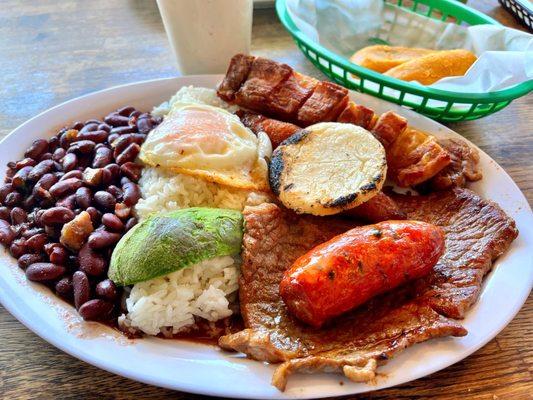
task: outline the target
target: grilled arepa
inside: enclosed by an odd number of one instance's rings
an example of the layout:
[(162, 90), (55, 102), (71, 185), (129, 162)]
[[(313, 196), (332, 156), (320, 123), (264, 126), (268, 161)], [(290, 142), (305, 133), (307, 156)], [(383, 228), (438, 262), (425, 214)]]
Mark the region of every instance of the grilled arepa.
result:
[(271, 189), (285, 206), (299, 213), (306, 213), (316, 215), (331, 215), (357, 206), (375, 196), (381, 189), (386, 176), (387, 165), (384, 147), (372, 134), (363, 128), (350, 124), (327, 122), (313, 125), (296, 133), (283, 142), (273, 153), (269, 173)]

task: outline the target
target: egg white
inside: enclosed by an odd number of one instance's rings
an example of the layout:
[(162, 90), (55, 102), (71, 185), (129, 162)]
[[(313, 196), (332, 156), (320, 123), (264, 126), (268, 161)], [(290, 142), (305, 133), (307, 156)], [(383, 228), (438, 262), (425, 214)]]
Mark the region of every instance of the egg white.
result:
[(268, 190), (266, 157), (263, 140), (259, 140), (251, 130), (244, 126), (238, 117), (223, 109), (204, 104), (174, 103), (171, 110), (160, 125), (149, 134), (141, 149), (140, 159), (148, 165), (201, 178), (210, 181), (238, 188), (254, 190)]

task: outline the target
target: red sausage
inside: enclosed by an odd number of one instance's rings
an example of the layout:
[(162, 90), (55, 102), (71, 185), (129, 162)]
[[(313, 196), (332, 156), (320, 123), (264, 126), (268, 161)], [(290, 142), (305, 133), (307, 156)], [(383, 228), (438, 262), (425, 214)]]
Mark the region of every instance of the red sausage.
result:
[(300, 320), (312, 326), (319, 327), (328, 320), (360, 305), (376, 295), (383, 293), (407, 282), (424, 276), (431, 272), (444, 250), (444, 234), (440, 228), (430, 224), (418, 221), (385, 221), (377, 224), (358, 227), (335, 237), (313, 249), (296, 260), (294, 264), (285, 273), (280, 285), (280, 293), (290, 312)]

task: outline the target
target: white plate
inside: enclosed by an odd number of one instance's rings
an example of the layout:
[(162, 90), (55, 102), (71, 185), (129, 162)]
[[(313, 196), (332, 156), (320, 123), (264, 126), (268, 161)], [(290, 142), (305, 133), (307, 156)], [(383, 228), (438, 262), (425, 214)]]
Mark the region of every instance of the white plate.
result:
[[(5, 251), (0, 256), (0, 301), (16, 318), (41, 337), (71, 355), (103, 369), (146, 383), (189, 392), (243, 398), (305, 398), (346, 395), (379, 389), (407, 382), (432, 373), (459, 361), (483, 346), (507, 325), (519, 310), (530, 292), (533, 281), (533, 260), (531, 256), (533, 245), (533, 217), (527, 201), (509, 176), (486, 153), (480, 152), (484, 179), (471, 187), (483, 197), (496, 201), (517, 223), (520, 233), (507, 254), (500, 258), (485, 282), (481, 298), (462, 322), (469, 332), (466, 337), (437, 339), (409, 348), (381, 369), (388, 377), (380, 378), (376, 386), (353, 383), (333, 374), (298, 375), (291, 378), (286, 391), (282, 394), (269, 384), (274, 367), (221, 351), (214, 347), (186, 342), (153, 338), (130, 341), (123, 338), (111, 329), (95, 323), (83, 323), (71, 307), (59, 300), (46, 289), (27, 281), (13, 259)], [(220, 76), (192, 76), (186, 77), (148, 81), (117, 87), (80, 97), (53, 108), (24, 123), (0, 143), (0, 164), (2, 168), (8, 161), (21, 158), (25, 149), (37, 138), (54, 135), (59, 128), (72, 121), (100, 117), (121, 106), (131, 105), (145, 111), (167, 99), (183, 85), (214, 87)], [(438, 136), (459, 136), (454, 132), (439, 124), (415, 113), (366, 95), (352, 93), (354, 100), (372, 108), (379, 113), (392, 109), (407, 117), (412, 126), (431, 132)]]

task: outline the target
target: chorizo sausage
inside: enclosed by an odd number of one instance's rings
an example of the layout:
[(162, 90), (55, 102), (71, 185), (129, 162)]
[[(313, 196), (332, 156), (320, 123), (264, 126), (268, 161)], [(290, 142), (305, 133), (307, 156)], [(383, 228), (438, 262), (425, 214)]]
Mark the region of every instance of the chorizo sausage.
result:
[(337, 236), (313, 249), (299, 258), (295, 262), (285, 273), (280, 285), (280, 293), (290, 312), (300, 320), (315, 327), (319, 327), (328, 320), (362, 304), (371, 298), (412, 280), (425, 276), (430, 272), (444, 251), (444, 234), (439, 227), (419, 221), (385, 221), (377, 224), (358, 227)]

